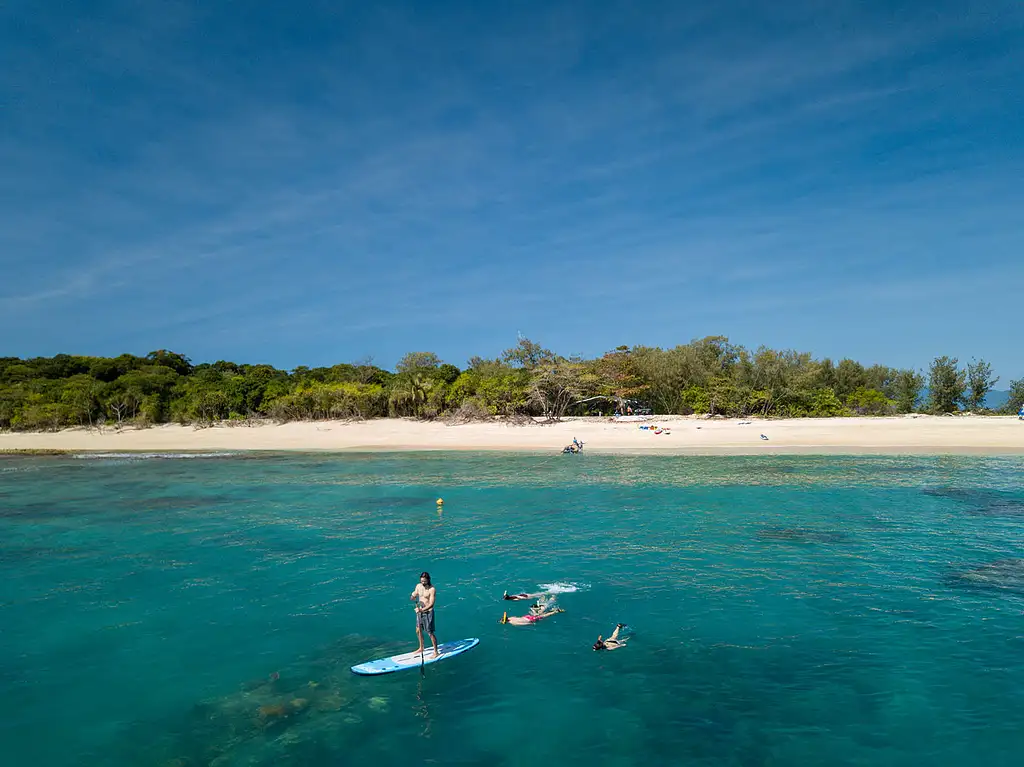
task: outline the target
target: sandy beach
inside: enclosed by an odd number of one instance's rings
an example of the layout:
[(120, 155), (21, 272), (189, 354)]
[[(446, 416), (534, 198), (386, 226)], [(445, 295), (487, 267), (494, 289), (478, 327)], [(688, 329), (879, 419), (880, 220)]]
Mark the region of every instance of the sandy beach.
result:
[(244, 451), (248, 450), (365, 451), (481, 450), (558, 452), (575, 438), (585, 442), (585, 452), (631, 454), (754, 455), (763, 453), (802, 454), (1024, 454), (1024, 422), (1014, 417), (944, 417), (917, 415), (900, 417), (769, 420), (708, 419), (676, 416), (655, 417), (643, 422), (616, 422), (606, 418), (574, 418), (553, 424), (515, 425), (499, 423), (450, 424), (399, 419), (385, 419), (357, 422), (331, 421), (249, 425), (219, 425), (201, 428), (171, 424), (139, 429), (73, 429), (50, 433), (0, 433), (0, 451), (37, 450), (91, 451)]

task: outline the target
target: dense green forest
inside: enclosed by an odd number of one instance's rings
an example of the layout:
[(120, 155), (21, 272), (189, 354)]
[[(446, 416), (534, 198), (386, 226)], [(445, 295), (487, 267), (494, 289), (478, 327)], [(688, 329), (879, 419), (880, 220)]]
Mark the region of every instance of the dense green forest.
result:
[[(938, 357), (927, 373), (875, 365), (868, 367), (853, 360), (814, 359), (811, 354), (760, 348), (752, 352), (721, 337), (708, 337), (669, 349), (621, 346), (595, 359), (565, 358), (525, 338), (496, 359), (471, 358), (462, 369), (424, 351), (407, 354), (392, 372), (367, 363), (284, 371), (265, 364), (240, 364), (224, 361), (194, 365), (182, 354), (161, 350), (142, 357), (126, 354), (113, 358), (60, 355), (50, 358), (0, 358), (0, 429), (49, 430), (73, 426), (122, 424), (143, 425), (170, 422), (206, 424), (221, 420), (367, 418), (391, 416), (460, 419), (652, 412), (658, 414), (717, 414), (729, 416), (812, 417), (895, 414), (913, 412), (949, 413), (965, 409), (978, 411), (996, 381), (984, 359), (961, 367), (956, 358)], [(1002, 410), (1015, 413), (1024, 401), (1024, 379), (1011, 383), (1009, 401)]]

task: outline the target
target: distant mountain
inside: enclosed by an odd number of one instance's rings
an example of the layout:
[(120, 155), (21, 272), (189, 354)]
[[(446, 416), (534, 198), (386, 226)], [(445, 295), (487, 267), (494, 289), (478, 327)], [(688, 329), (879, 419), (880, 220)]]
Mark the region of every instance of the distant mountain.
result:
[[(1001, 408), (1009, 399), (1009, 390), (992, 390), (986, 397), (984, 403), (985, 407), (994, 410)], [(929, 397), (929, 391), (928, 387), (924, 387), (918, 402), (919, 406), (927, 402)]]
[(989, 392), (985, 399), (985, 407), (992, 409), (997, 409), (1002, 407), (1009, 399), (1009, 390), (996, 390)]

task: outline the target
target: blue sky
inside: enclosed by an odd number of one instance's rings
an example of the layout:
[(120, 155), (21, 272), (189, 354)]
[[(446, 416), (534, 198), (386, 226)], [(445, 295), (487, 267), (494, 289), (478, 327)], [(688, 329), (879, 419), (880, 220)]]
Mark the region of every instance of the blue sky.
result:
[(564, 354), (595, 355), (620, 344), (673, 345), (706, 335), (898, 366), (923, 367), (936, 355), (987, 358), (1005, 383), (1024, 374), (1017, 306), (1024, 293), (1024, 9), (1018, 0), (936, 2), (480, 3), (443, 2), (39, 2), (8, 0), (0, 9), (0, 355), (109, 354), (171, 348), (199, 360), (321, 365), (366, 358), (390, 368), (406, 350), (430, 350), (461, 366), (470, 355), (495, 356), (522, 333)]

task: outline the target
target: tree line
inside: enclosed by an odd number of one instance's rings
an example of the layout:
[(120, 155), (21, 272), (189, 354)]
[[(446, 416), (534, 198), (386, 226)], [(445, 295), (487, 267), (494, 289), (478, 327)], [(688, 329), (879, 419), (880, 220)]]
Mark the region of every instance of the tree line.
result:
[[(494, 359), (473, 357), (461, 368), (427, 352), (408, 353), (391, 372), (368, 362), (291, 370), (223, 361), (195, 365), (182, 354), (160, 349), (143, 356), (125, 354), (112, 358), (60, 354), (50, 358), (0, 358), (0, 429), (51, 430), (74, 426), (177, 423), (205, 424), (225, 420), (271, 419), (280, 420), (397, 417), (472, 419), (494, 417), (589, 415), (635, 412), (776, 417), (811, 417), (900, 414), (913, 412), (952, 413), (965, 409), (983, 413), (983, 402), (997, 381), (984, 359), (961, 366), (956, 358), (938, 357), (926, 373), (877, 365), (867, 366), (853, 360), (814, 359), (811, 354), (760, 347), (753, 352), (715, 335), (669, 349), (621, 346), (593, 359), (561, 356), (526, 338)], [(1024, 402), (1023, 379), (1011, 383), (1009, 402), (1000, 410), (1014, 414)]]

